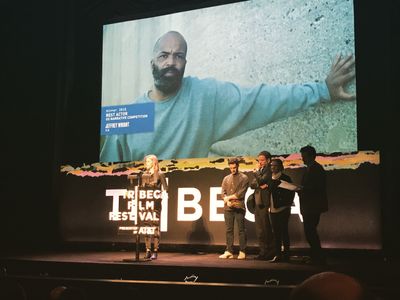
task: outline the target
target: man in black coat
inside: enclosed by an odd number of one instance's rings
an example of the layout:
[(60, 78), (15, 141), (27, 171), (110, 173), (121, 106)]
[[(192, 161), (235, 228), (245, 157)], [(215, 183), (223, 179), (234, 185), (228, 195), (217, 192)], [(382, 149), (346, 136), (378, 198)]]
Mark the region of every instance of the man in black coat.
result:
[(325, 264), (325, 259), (321, 246), (321, 244), (317, 229), (320, 219), (320, 215), (328, 210), (328, 203), (326, 189), (326, 172), (320, 164), (315, 160), (316, 156), (316, 151), (314, 147), (310, 146), (306, 146), (300, 149), (303, 162), (307, 166), (301, 182), (301, 189), (298, 193), (300, 198), (300, 210), (303, 217), (303, 223), (305, 235), (310, 247), (311, 264)]
[(270, 205), (270, 194), (267, 184), (271, 178), (271, 172), (270, 168), (271, 154), (267, 151), (261, 151), (258, 155), (258, 168), (253, 173), (254, 179), (249, 186), (255, 190), (254, 196), (255, 198), (255, 206), (254, 210), (255, 220), (255, 226), (259, 247), (259, 253), (255, 258), (259, 260), (270, 260), (275, 256), (274, 243), (272, 229), (270, 222), (268, 210)]

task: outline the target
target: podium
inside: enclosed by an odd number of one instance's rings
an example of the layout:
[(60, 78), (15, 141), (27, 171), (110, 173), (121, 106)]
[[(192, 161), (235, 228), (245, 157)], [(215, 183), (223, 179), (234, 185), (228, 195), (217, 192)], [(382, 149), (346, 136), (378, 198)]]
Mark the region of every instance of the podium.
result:
[(123, 262), (145, 262), (150, 261), (150, 260), (142, 258), (141, 260), (140, 255), (140, 230), (141, 226), (140, 222), (138, 218), (139, 214), (139, 196), (138, 198), (141, 182), (141, 173), (137, 173), (139, 174), (132, 174), (128, 175), (128, 179), (130, 182), (130, 186), (135, 188), (134, 189), (134, 200), (136, 204), (135, 205), (135, 221), (136, 231), (135, 236), (136, 244), (135, 255), (133, 258), (129, 258), (123, 259)]

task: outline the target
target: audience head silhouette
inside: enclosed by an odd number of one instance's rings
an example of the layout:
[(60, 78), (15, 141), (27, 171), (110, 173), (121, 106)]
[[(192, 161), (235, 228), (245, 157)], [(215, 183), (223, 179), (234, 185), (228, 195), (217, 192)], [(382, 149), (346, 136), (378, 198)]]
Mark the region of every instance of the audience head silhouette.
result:
[(345, 274), (334, 272), (323, 272), (311, 276), (293, 289), (290, 296), (290, 300), (365, 300), (374, 298), (369, 294), (361, 283), (357, 279)]

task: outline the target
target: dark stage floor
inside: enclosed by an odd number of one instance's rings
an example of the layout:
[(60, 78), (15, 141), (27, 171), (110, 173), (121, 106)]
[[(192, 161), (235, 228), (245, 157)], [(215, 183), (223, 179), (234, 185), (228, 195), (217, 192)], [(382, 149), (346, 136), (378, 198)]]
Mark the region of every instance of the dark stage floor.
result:
[[(301, 256), (292, 256), (290, 263), (273, 263), (253, 259), (254, 255), (250, 255), (246, 260), (228, 259), (218, 259), (219, 253), (196, 253), (160, 252), (158, 260), (136, 262), (136, 251), (75, 251), (57, 251), (2, 255), (0, 262), (2, 276), (12, 278), (22, 282), (31, 289), (41, 289), (42, 294), (51, 287), (59, 284), (84, 286), (94, 298), (99, 297), (98, 293), (124, 296), (158, 291), (163, 295), (172, 291), (180, 293), (211, 293), (220, 289), (228, 294), (236, 295), (262, 292), (271, 294), (272, 299), (286, 299), (294, 286), (313, 274), (325, 271), (335, 271), (344, 273), (354, 276), (360, 280), (372, 291), (382, 299), (393, 299), (399, 295), (397, 282), (400, 277), (399, 264), (395, 262), (389, 262), (379, 255), (368, 255), (359, 253), (330, 255), (325, 266), (316, 266), (303, 264)], [(141, 251), (140, 259), (145, 255)]]

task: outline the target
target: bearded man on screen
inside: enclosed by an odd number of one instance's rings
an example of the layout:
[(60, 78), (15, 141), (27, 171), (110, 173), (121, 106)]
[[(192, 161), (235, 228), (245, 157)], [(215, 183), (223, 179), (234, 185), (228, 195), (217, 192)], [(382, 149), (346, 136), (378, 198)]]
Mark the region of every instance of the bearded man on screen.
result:
[(196, 77), (184, 76), (186, 64), (187, 46), (185, 39), (179, 32), (169, 31), (160, 37), (154, 45), (151, 67), (154, 81), (151, 89), (137, 99), (133, 103), (155, 103), (155, 109), (154, 132), (149, 132), (106, 136), (100, 155), (100, 161), (105, 162), (130, 161), (140, 160), (147, 153), (154, 153), (159, 159), (207, 157), (211, 146), (217, 142), (235, 137), (247, 132), (267, 125), (272, 122), (291, 116), (310, 107), (322, 102), (333, 101), (340, 99), (349, 100), (355, 99), (355, 95), (350, 94), (345, 91), (345, 85), (355, 77), (355, 72), (353, 68), (355, 62), (352, 56), (345, 57), (337, 56), (325, 80), (321, 82), (313, 82), (301, 84), (275, 85), (262, 84), (249, 88), (245, 88), (231, 82), (219, 81), (213, 78), (200, 79)]

